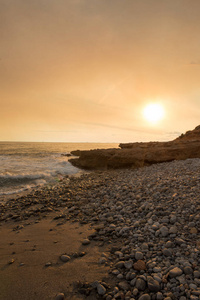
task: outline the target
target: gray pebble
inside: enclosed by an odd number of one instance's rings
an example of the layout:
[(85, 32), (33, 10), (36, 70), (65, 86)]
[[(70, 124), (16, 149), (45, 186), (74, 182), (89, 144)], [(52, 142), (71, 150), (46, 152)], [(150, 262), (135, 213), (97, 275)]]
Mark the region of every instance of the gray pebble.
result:
[(66, 255), (61, 255), (60, 257), (61, 261), (66, 262), (68, 262), (70, 260), (70, 256)]
[(173, 255), (172, 254), (172, 253), (171, 249), (165, 248), (163, 250), (163, 254), (168, 257)]
[(194, 278), (200, 278), (200, 272), (196, 270), (194, 272)]
[(129, 261), (125, 261), (124, 264), (125, 268), (127, 269), (131, 269), (133, 265), (133, 261), (131, 260), (127, 260)]
[(160, 229), (160, 233), (162, 237), (166, 237), (167, 236), (169, 232), (167, 227), (166, 226), (162, 226)]
[(128, 291), (129, 289), (129, 283), (128, 285), (127, 281), (122, 281), (121, 283), (120, 281), (118, 285), (121, 290), (125, 290)]
[(103, 294), (104, 296), (106, 292), (106, 288), (102, 285), (99, 283), (98, 282), (97, 289), (98, 294), (103, 296)]
[(183, 268), (185, 274), (192, 274), (193, 273), (193, 269), (191, 267), (187, 266), (185, 268), (184, 266), (184, 270)]
[(143, 291), (144, 291), (146, 287), (146, 283), (143, 279), (139, 278), (136, 280), (136, 284), (135, 285), (138, 290)]
[(138, 251), (135, 253), (135, 259), (138, 260), (142, 260), (143, 258), (143, 253)]
[(148, 287), (151, 292), (157, 292), (161, 289), (160, 288), (159, 282), (154, 279), (150, 276), (147, 276), (147, 283)]
[(164, 298), (163, 294), (161, 292), (157, 292), (156, 297), (157, 300), (163, 300)]

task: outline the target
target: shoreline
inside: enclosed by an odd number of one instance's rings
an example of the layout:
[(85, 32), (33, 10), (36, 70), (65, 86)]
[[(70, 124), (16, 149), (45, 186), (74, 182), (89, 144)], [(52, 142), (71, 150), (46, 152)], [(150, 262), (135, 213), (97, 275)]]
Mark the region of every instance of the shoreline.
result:
[[(9, 201), (0, 205), (2, 213), (0, 225), (0, 238), (3, 243), (0, 249), (0, 278), (1, 286), (0, 290), (4, 293), (0, 299), (8, 298), (12, 300), (29, 299), (56, 299), (56, 295), (63, 293), (66, 299), (164, 299), (199, 299), (200, 293), (200, 274), (199, 270), (200, 260), (200, 204), (199, 200), (200, 188), (200, 159), (191, 159), (160, 164), (133, 170), (98, 171), (76, 177), (71, 177), (69, 183), (64, 180), (50, 189), (42, 189)], [(60, 260), (63, 254), (68, 255), (67, 262)]]
[(30, 187), (31, 188), (27, 188), (22, 191), (18, 191), (6, 194), (1, 194), (0, 197), (0, 203), (5, 203), (10, 200), (15, 199), (15, 200), (23, 196), (27, 196), (32, 193), (43, 190), (43, 189), (47, 189), (55, 187), (57, 185), (58, 185), (64, 180), (66, 185), (66, 179), (69, 179), (69, 181), (71, 177), (79, 177), (83, 174), (87, 174), (91, 171), (87, 171), (79, 169), (79, 172), (75, 173), (76, 174), (62, 175), (62, 179), (56, 180), (55, 178), (50, 181), (45, 183), (46, 184)]

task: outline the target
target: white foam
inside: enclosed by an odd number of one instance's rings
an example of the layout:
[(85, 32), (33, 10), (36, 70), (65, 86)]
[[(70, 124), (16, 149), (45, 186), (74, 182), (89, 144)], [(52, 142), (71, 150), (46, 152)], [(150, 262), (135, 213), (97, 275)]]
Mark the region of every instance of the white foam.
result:
[(31, 189), (31, 188), (40, 186), (52, 181), (57, 181), (63, 178), (64, 176), (78, 173), (80, 170), (74, 167), (69, 163), (67, 158), (57, 154), (56, 155), (40, 156), (36, 158), (14, 156), (6, 157), (1, 158), (1, 168), (2, 170), (0, 174), (0, 195), (9, 195), (22, 192), (22, 191)]
[(113, 145), (109, 144), (71, 143), (34, 143), (12, 142), (0, 142), (0, 195), (5, 195), (19, 193), (32, 188), (53, 182), (58, 181), (67, 175), (75, 175), (79, 173), (80, 169), (73, 167), (68, 161), (68, 157), (62, 155), (78, 149), (82, 150), (86, 150), (100, 148), (108, 148), (117, 147), (117, 144)]

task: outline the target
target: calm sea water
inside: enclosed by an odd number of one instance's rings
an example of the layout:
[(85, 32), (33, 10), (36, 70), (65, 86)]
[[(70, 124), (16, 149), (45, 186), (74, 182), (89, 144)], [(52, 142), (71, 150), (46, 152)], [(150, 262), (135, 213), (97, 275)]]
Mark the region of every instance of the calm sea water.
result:
[(7, 195), (11, 195), (50, 183), (55, 183), (67, 175), (71, 175), (79, 173), (80, 169), (73, 167), (68, 161), (68, 157), (62, 155), (70, 153), (73, 150), (87, 150), (101, 148), (114, 148), (118, 147), (118, 144), (74, 143), (43, 143), (21, 142), (0, 142), (0, 196), (1, 198)]

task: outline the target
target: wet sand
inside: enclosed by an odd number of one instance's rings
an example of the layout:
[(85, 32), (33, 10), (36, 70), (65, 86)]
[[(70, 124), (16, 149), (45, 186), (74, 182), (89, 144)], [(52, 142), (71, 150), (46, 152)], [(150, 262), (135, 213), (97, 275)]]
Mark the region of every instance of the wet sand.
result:
[[(20, 300), (51, 299), (55, 299), (58, 293), (64, 293), (67, 299), (81, 299), (85, 298), (78, 293), (75, 285), (77, 281), (86, 282), (91, 282), (95, 280), (102, 280), (102, 278), (107, 276), (108, 267), (103, 266), (98, 264), (101, 253), (106, 248), (98, 247), (97, 243), (93, 243), (88, 245), (82, 245), (82, 240), (95, 231), (87, 225), (83, 225), (68, 222), (62, 225), (57, 226), (55, 221), (50, 218), (41, 220), (39, 223), (33, 223), (26, 225), (21, 230), (13, 231), (13, 223), (3, 224), (0, 228), (0, 238), (1, 242), (0, 251), (0, 299)], [(71, 257), (70, 261), (65, 263), (61, 261), (60, 256), (65, 253)], [(96, 297), (91, 295), (89, 299), (96, 299)], [(76, 257), (81, 252), (83, 256)], [(86, 252), (84, 256), (82, 252)]]

